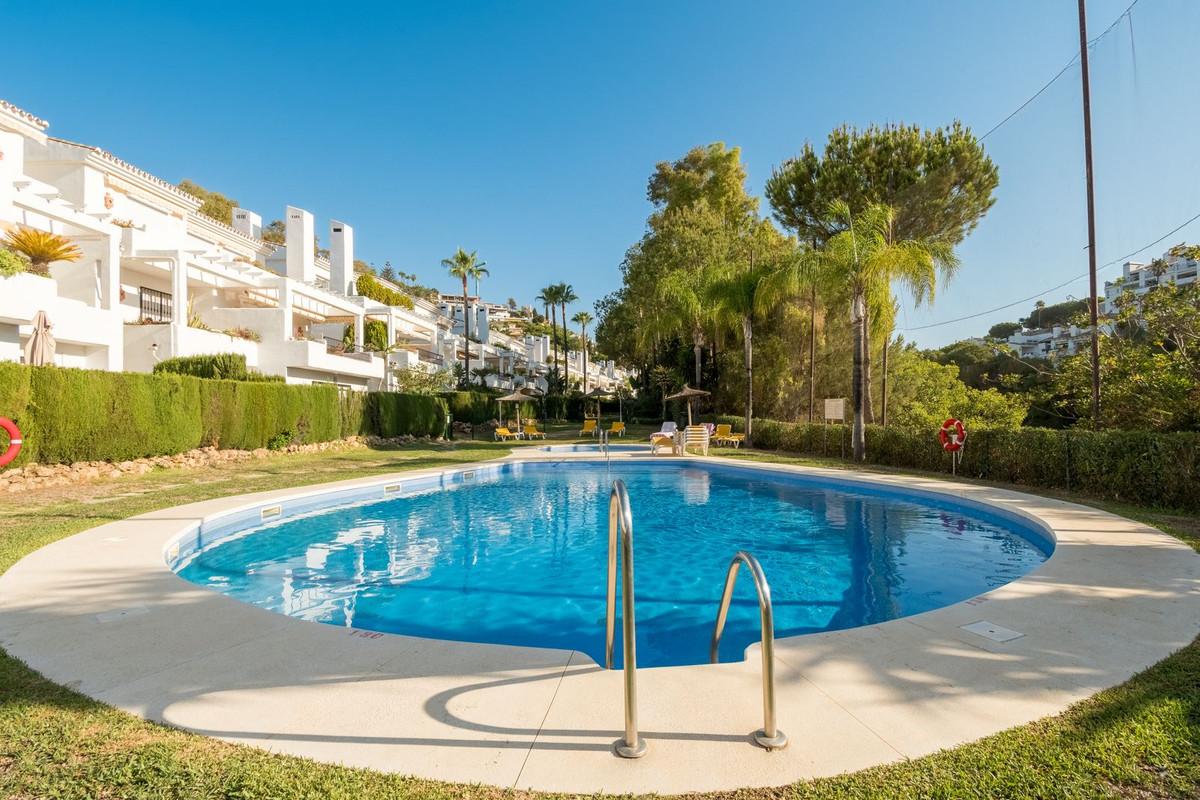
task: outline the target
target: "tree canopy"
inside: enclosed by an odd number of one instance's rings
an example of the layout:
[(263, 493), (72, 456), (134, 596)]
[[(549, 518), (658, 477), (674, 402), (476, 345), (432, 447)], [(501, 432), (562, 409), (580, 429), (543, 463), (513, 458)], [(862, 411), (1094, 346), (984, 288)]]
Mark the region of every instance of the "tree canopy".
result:
[(988, 332), (988, 336), (993, 339), (1003, 340), (1022, 330), (1022, 324), (1018, 322), (1003, 322), (992, 325)]
[(822, 155), (806, 142), (799, 155), (776, 167), (766, 185), (766, 194), (777, 220), (804, 240), (820, 244), (845, 228), (845, 220), (831, 219), (827, 211), (831, 202), (843, 201), (855, 211), (877, 203), (896, 209), (895, 231), (897, 239), (941, 239), (953, 244), (961, 243), (995, 202), (994, 192), (999, 183), (998, 170), (970, 129), (956, 121), (948, 127), (925, 131), (915, 125), (873, 125), (863, 130), (844, 125), (830, 132)]
[(286, 245), (286, 224), (281, 220), (273, 220), (262, 228), (261, 238), (265, 242), (281, 245)]
[(1029, 315), (1020, 319), (1020, 324), (1027, 328), (1047, 328), (1056, 325), (1065, 325), (1070, 323), (1073, 318), (1088, 311), (1088, 304), (1086, 300), (1069, 300), (1057, 304), (1036, 306), (1030, 311)]
[(693, 207), (701, 201), (706, 202), (709, 208), (724, 219), (741, 220), (756, 214), (759, 200), (747, 194), (745, 187), (746, 173), (740, 159), (740, 147), (727, 148), (722, 141), (703, 146), (694, 147), (681, 158), (673, 162), (659, 162), (648, 182), (647, 197), (660, 212)]
[(202, 201), (199, 211), (207, 216), (224, 223), (231, 225), (233, 221), (233, 209), (238, 206), (238, 201), (217, 192), (210, 191), (190, 180), (186, 179), (178, 183), (178, 188)]

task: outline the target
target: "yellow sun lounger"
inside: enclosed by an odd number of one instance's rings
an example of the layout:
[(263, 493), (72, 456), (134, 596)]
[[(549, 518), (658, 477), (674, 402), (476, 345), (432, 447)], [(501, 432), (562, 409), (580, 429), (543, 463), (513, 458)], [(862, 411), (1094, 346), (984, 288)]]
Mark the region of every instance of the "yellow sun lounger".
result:
[(614, 435), (623, 436), (626, 428), (625, 423), (620, 421), (613, 421), (608, 431), (610, 435)]
[(595, 437), (597, 430), (597, 419), (585, 419), (583, 426), (579, 433), (580, 436), (587, 434)]
[(729, 445), (738, 448), (745, 438), (744, 434), (732, 432), (731, 425), (727, 424), (718, 424), (712, 437), (712, 441), (718, 445)]
[(519, 438), (517, 434), (513, 433), (506, 427), (497, 427), (494, 432), (494, 438), (498, 441), (502, 441), (510, 438), (515, 440), (515, 439)]
[(526, 439), (540, 438), (545, 439), (546, 437), (545, 433), (540, 431), (533, 425), (525, 425), (523, 429), (523, 434)]

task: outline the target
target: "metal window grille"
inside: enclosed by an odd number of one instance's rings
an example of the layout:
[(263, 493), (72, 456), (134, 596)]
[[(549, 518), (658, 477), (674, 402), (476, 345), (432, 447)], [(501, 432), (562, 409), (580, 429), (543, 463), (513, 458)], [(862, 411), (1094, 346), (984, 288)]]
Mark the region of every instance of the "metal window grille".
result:
[(141, 319), (157, 323), (171, 322), (173, 318), (173, 298), (171, 294), (145, 287), (139, 287), (140, 315)]

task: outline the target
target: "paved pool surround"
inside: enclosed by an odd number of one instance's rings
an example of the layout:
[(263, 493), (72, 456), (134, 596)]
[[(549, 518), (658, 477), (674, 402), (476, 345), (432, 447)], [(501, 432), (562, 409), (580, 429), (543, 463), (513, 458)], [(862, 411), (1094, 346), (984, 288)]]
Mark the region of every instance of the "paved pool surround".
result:
[[(94, 528), (35, 551), (0, 577), (0, 646), (52, 680), (147, 719), (276, 752), (436, 779), (558, 791), (670, 793), (777, 785), (917, 757), (1061, 711), (1070, 704), (1124, 680), (1189, 643), (1200, 631), (1200, 557), (1183, 543), (1153, 528), (1085, 506), (994, 488), (934, 479), (739, 462), (739, 467), (811, 475), (848, 484), (876, 484), (986, 504), (1033, 522), (1056, 541), (1052, 557), (1024, 577), (965, 602), (882, 624), (776, 640), (778, 718), (791, 744), (771, 753), (751, 745), (750, 734), (761, 725), (760, 653), (754, 644), (742, 663), (639, 669), (640, 727), (650, 752), (638, 761), (621, 760), (611, 753), (623, 725), (621, 676), (578, 652), (433, 640), (311, 623), (251, 606), (186, 582), (167, 566), (188, 553), (202, 524), (261, 517), (264, 508), (289, 516), (328, 502), (404, 491), (404, 484), (460, 482), (465, 472), (495, 468), (490, 462), (451, 469), (425, 470), (212, 500), (161, 510)], [(597, 457), (519, 449), (509, 459)]]

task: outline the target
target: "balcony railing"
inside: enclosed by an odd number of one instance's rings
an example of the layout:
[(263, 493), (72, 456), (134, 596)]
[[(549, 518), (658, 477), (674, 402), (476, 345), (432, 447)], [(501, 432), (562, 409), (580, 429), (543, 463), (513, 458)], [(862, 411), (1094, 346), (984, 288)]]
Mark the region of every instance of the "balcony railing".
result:
[(171, 322), (174, 317), (173, 298), (171, 294), (145, 287), (139, 287), (139, 312), (141, 320), (157, 323)]
[(341, 355), (363, 361), (369, 361), (376, 354), (358, 345), (348, 344), (341, 340), (330, 337), (311, 336), (310, 340), (325, 344), (326, 353), (332, 355)]

